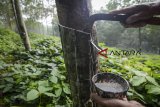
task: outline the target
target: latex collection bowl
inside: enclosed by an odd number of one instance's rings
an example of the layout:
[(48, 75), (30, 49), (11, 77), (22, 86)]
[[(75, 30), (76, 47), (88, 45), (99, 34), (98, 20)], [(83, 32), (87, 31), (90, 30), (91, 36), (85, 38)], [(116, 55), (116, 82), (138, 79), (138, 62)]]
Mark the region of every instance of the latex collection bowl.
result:
[(129, 88), (129, 84), (128, 84), (127, 80), (126, 80), (120, 76), (112, 73), (98, 73), (92, 77), (92, 81), (96, 88), (96, 90), (98, 94), (99, 95), (104, 98), (114, 98), (121, 99), (125, 97)]

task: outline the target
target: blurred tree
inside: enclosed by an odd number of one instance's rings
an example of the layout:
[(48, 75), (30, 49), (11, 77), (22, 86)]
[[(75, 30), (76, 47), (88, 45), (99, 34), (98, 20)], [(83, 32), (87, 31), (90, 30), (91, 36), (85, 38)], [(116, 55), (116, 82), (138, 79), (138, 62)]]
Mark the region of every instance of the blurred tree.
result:
[[(49, 35), (53, 35), (58, 34), (58, 31), (57, 30), (53, 31), (55, 29), (56, 29), (58, 24), (56, 23), (58, 22), (55, 17), (57, 17), (56, 13), (55, 12), (55, 6), (56, 8), (54, 1), (52, 0), (22, 0), (21, 4), (23, 5), (22, 12), (23, 10), (24, 15), (26, 18), (26, 22), (28, 23), (27, 25), (27, 29), (31, 29), (28, 31), (30, 31), (41, 34)], [(52, 23), (48, 24), (48, 18), (53, 22), (55, 23)], [(31, 25), (28, 24), (30, 23)], [(34, 24), (36, 25), (33, 25)]]
[(53, 0), (37, 0), (39, 1), (35, 0), (22, 0), (22, 2), (23, 8), (22, 8), (24, 15), (28, 18), (36, 21), (40, 19), (46, 18), (46, 17), (55, 13), (54, 11), (55, 5), (53, 2)]
[(23, 22), (22, 12), (21, 12), (19, 0), (11, 0), (12, 5), (14, 13), (17, 26), (18, 30), (24, 45), (26, 51), (30, 51), (31, 49), (30, 43), (28, 35), (24, 21)]
[(14, 22), (13, 19), (14, 21), (13, 16), (14, 16), (11, 5), (10, 0), (0, 0), (0, 20), (4, 26), (6, 26), (8, 28), (13, 29), (13, 24)]

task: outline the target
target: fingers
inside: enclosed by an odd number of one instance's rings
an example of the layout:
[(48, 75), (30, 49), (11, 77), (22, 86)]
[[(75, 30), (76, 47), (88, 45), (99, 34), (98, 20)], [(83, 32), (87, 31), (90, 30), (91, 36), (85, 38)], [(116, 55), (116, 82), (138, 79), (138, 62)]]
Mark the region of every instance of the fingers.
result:
[(126, 97), (122, 99), (124, 101), (128, 101)]
[(105, 100), (107, 99), (102, 98), (95, 93), (92, 93), (91, 95), (91, 99), (95, 101), (97, 103), (101, 103)]
[(138, 21), (134, 23), (129, 24), (125, 23), (120, 23), (126, 28), (132, 28), (130, 27), (134, 28), (143, 27), (147, 25), (147, 24), (154, 25), (160, 25), (160, 18), (158, 17), (153, 17), (147, 20), (139, 21)]
[(132, 14), (136, 13), (140, 11), (144, 11), (149, 9), (149, 6), (147, 5), (136, 5), (122, 9), (118, 10), (114, 10), (109, 13), (111, 14)]
[(94, 93), (92, 94), (91, 95), (92, 101), (93, 99), (96, 103), (105, 107), (129, 107), (129, 104), (126, 98), (123, 100), (115, 99), (111, 99), (101, 98), (101, 97)]
[(145, 22), (136, 22), (138, 23), (128, 24), (120, 23), (126, 28), (132, 28), (130, 27), (134, 28), (143, 27), (147, 25)]
[(131, 16), (127, 18), (126, 22), (122, 24), (125, 28), (129, 28), (132, 27), (136, 28), (139, 27), (143, 27), (147, 24), (151, 24), (150, 23), (154, 24), (156, 20), (152, 21), (148, 21), (147, 23), (147, 20), (150, 20), (153, 16), (152, 12), (150, 10), (151, 7), (150, 6), (146, 4), (141, 4), (143, 5), (137, 5), (129, 7), (123, 9), (117, 10), (110, 12), (112, 14), (128, 14)]
[(151, 19), (146, 21), (147, 24), (154, 25), (160, 25), (160, 17), (154, 17)]
[(95, 93), (91, 94), (92, 101), (93, 99), (97, 104), (102, 106), (105, 107), (145, 107), (139, 103), (135, 101), (128, 101), (126, 98), (126, 96), (123, 100), (115, 99), (110, 99), (102, 98), (96, 94)]
[(145, 107), (139, 103), (140, 102), (134, 101), (129, 101), (129, 103), (136, 106), (137, 107)]

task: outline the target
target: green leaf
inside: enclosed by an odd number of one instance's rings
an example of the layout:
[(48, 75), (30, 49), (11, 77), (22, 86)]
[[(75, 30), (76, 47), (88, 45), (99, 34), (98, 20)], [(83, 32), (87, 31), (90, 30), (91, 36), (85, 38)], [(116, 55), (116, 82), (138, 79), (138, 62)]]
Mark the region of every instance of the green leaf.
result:
[(70, 90), (68, 85), (66, 85), (63, 87), (63, 91), (67, 94), (71, 94)]
[(150, 76), (146, 76), (146, 79), (151, 83), (157, 86), (158, 86), (158, 84), (155, 80), (155, 79)]
[(153, 85), (146, 85), (145, 88), (146, 89), (148, 90), (147, 93), (158, 95), (160, 94), (160, 87)]
[(8, 77), (3, 80), (6, 80), (8, 82), (9, 82), (13, 83), (14, 81), (12, 77)]
[(56, 76), (51, 76), (49, 79), (51, 82), (56, 83), (58, 82), (58, 80)]
[(6, 86), (3, 91), (3, 93), (5, 93), (11, 90), (12, 88), (12, 86)]
[(58, 70), (57, 68), (54, 68), (51, 73), (51, 75), (56, 76), (58, 76), (59, 75)]
[(31, 74), (33, 75), (40, 75), (41, 73), (41, 71), (37, 71), (34, 73)]
[(147, 76), (147, 73), (146, 73), (142, 71), (140, 71), (136, 69), (129, 66), (124, 66), (124, 69), (128, 70), (129, 72), (133, 73), (137, 76)]
[(41, 86), (49, 86), (48, 80), (43, 80), (45, 81), (38, 81), (38, 85)]
[(48, 91), (52, 90), (52, 87), (48, 87), (40, 86), (39, 85), (38, 90), (40, 93), (44, 93)]
[(0, 85), (0, 89), (4, 88), (6, 86), (4, 85)]
[(9, 106), (12, 107), (22, 107), (20, 106)]
[[(130, 88), (129, 90), (132, 94), (133, 92), (134, 97), (138, 96), (139, 99), (144, 102), (144, 96), (140, 94), (133, 89)], [(135, 95), (134, 96), (134, 94), (135, 94)]]
[(145, 82), (146, 82), (146, 81), (145, 77), (139, 76), (134, 76), (130, 81), (133, 86), (138, 86)]
[(51, 104), (47, 104), (46, 107), (53, 107), (53, 105)]
[(27, 101), (29, 101), (37, 99), (39, 96), (39, 92), (37, 90), (34, 89), (30, 90), (27, 94)]
[(65, 80), (67, 78), (63, 75), (62, 74), (59, 78), (61, 79), (59, 80)]
[(62, 89), (60, 88), (56, 90), (55, 89), (55, 93), (56, 97), (59, 97), (61, 95), (62, 91)]
[(46, 92), (44, 94), (50, 97), (54, 97), (56, 96), (52, 93)]
[(127, 92), (128, 97), (129, 96), (133, 96), (133, 93), (129, 92)]

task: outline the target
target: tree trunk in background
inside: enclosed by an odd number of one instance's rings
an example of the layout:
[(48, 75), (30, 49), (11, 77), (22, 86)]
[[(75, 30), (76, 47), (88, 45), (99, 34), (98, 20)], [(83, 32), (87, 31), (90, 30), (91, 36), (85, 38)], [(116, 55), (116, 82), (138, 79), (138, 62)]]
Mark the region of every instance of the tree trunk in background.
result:
[(138, 48), (141, 49), (142, 47), (142, 39), (141, 28), (139, 28), (139, 30), (138, 34), (139, 32), (138, 36), (139, 40), (139, 44)]
[(90, 27), (86, 28), (87, 23), (89, 23), (89, 18), (91, 10), (91, 4), (90, 0), (56, 0), (57, 11), (60, 25), (60, 32), (62, 44), (62, 46), (64, 54), (64, 58), (67, 71), (70, 82), (73, 103), (73, 107), (93, 107), (92, 102), (90, 104), (90, 94), (92, 90), (92, 87), (91, 78), (95, 73), (97, 70), (97, 55), (96, 51), (92, 46), (90, 42), (91, 39), (96, 42), (95, 32), (93, 33), (91, 28)]
[(14, 12), (16, 22), (18, 30), (24, 45), (26, 51), (32, 50), (31, 49), (30, 43), (29, 39), (25, 24), (22, 17), (22, 12), (21, 12), (19, 0), (11, 0), (12, 5)]
[[(12, 31), (12, 25), (11, 18), (8, 12), (6, 15), (6, 21), (8, 25), (8, 26)], [(8, 11), (10, 11), (9, 9)]]

